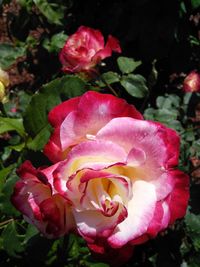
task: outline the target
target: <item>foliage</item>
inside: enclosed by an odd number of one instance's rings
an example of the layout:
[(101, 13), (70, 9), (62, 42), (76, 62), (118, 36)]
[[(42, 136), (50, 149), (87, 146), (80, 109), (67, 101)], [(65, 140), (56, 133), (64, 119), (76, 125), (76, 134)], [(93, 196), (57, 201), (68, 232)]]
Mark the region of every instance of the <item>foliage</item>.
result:
[(8, 68), (8, 67), (14, 63), (17, 58), (24, 56), (25, 52), (25, 47), (21, 46), (16, 46), (16, 47), (8, 43), (1, 43), (0, 46), (0, 67), (4, 69)]

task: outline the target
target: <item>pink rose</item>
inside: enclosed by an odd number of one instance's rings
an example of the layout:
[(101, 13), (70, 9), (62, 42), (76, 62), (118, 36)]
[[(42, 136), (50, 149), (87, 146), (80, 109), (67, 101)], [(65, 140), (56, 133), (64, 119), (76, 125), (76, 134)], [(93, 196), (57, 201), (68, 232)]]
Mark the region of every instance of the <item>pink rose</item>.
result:
[(94, 135), (92, 139), (85, 140), (74, 146), (68, 154), (66, 160), (58, 162), (54, 171), (46, 178), (52, 182), (52, 187), (71, 203), (71, 209), (78, 232), (89, 244), (91, 248), (101, 251), (106, 245), (117, 249), (129, 244), (133, 245), (142, 243), (155, 236), (178, 218), (184, 217), (188, 200), (188, 176), (174, 168), (178, 165), (179, 145), (179, 138), (175, 131), (168, 128), (158, 123), (130, 118), (131, 117), (119, 117), (111, 120)]
[[(67, 232), (72, 229), (80, 234), (87, 242), (91, 250), (107, 259), (114, 256), (118, 265), (130, 257), (134, 246), (155, 237), (159, 232), (165, 229), (177, 219), (183, 217), (186, 211), (189, 196), (188, 181), (188, 176), (176, 168), (178, 163), (179, 149), (179, 137), (175, 131), (157, 123), (143, 120), (139, 112), (131, 105), (122, 100), (110, 95), (106, 95), (94, 92), (87, 92), (83, 96), (71, 99), (55, 107), (49, 114), (50, 121), (55, 129), (50, 141), (45, 148), (45, 152), (51, 160), (57, 163), (50, 167), (33, 173), (26, 171), (21, 176), (23, 180), (17, 183), (13, 198), (13, 202), (20, 211), (46, 235), (46, 224), (52, 221), (55, 227), (54, 213), (51, 209), (45, 218), (45, 212), (40, 206), (45, 200), (50, 198), (54, 204), (54, 196), (60, 196), (55, 205), (60, 204), (60, 212), (57, 218), (60, 231), (58, 236)], [(38, 219), (32, 206), (32, 201), (37, 209), (44, 219)], [(39, 185), (39, 189), (35, 187), (35, 179)], [(62, 211), (66, 206), (66, 212)]]
[(200, 92), (200, 74), (195, 71), (191, 71), (189, 75), (188, 74), (184, 80), (183, 85), (183, 90), (186, 92)]
[(104, 42), (104, 38), (99, 30), (95, 30), (89, 27), (81, 26), (77, 31), (77, 32), (70, 36), (67, 40), (59, 55), (60, 60), (63, 66), (62, 70), (65, 72), (73, 73), (77, 72), (86, 71), (93, 69), (100, 61), (106, 58), (111, 56), (113, 50), (114, 51), (120, 53), (121, 49), (118, 40), (110, 35), (108, 36), (108, 40), (105, 46)]
[(46, 177), (50, 176), (56, 165), (55, 165), (44, 170), (36, 170), (29, 161), (25, 161), (18, 170), (18, 174), (21, 178), (16, 184), (14, 190), (11, 200), (14, 206), (24, 215), (24, 219), (30, 223), (36, 226), (46, 237), (50, 238), (54, 238), (62, 236), (66, 234), (71, 228), (73, 224), (73, 220), (70, 220), (71, 214), (69, 211), (69, 206), (67, 200), (59, 194), (55, 193), (49, 182)]
[(91, 249), (105, 254), (105, 246), (118, 249), (128, 244), (138, 244), (156, 236), (158, 232), (164, 229), (175, 220), (184, 216), (188, 199), (188, 176), (174, 168), (178, 165), (179, 145), (179, 138), (176, 132), (158, 123), (142, 120), (142, 116), (133, 107), (122, 100), (110, 95), (104, 95), (94, 92), (88, 92), (82, 96), (66, 101), (53, 109), (49, 115), (49, 119), (55, 129), (50, 141), (45, 148), (45, 153), (54, 162), (64, 159), (64, 161), (58, 163), (50, 179), (54, 188), (65, 198), (71, 201), (72, 211), (78, 231), (87, 241)]

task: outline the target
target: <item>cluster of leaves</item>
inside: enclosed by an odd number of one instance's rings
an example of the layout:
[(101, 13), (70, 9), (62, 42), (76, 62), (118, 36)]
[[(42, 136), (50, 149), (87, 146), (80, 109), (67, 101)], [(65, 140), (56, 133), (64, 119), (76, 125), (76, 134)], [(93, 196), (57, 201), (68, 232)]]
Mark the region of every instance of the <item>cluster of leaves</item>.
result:
[[(0, 167), (0, 266), (5, 267), (22, 266), (64, 266), (69, 267), (78, 266), (105, 267), (109, 265), (94, 260), (82, 239), (72, 234), (58, 240), (48, 240), (41, 236), (34, 227), (26, 223), (19, 212), (10, 204), (10, 198), (14, 185), (17, 180), (16, 169), (25, 159), (30, 159), (36, 167), (49, 164), (48, 160), (41, 152), (44, 146), (48, 140), (52, 130), (47, 118), (48, 112), (59, 103), (72, 97), (80, 95), (89, 90), (108, 92), (124, 97), (127, 101), (136, 105), (144, 114), (145, 118), (163, 123), (179, 132), (181, 136), (181, 153), (180, 168), (191, 175), (191, 197), (190, 208), (184, 220), (179, 222), (157, 238), (141, 246), (136, 247), (133, 258), (124, 266), (128, 267), (147, 266), (156, 267), (165, 266), (198, 267), (200, 263), (199, 253), (200, 249), (200, 210), (197, 204), (199, 187), (198, 176), (193, 180), (193, 167), (190, 158), (200, 159), (200, 145), (199, 138), (200, 134), (199, 121), (195, 114), (195, 105), (200, 102), (200, 97), (196, 94), (185, 94), (167, 80), (168, 86), (166, 88), (166, 75), (169, 79), (169, 73), (164, 69), (163, 59), (152, 60), (157, 54), (153, 51), (151, 57), (147, 57), (142, 61), (137, 60), (143, 57), (138, 53), (136, 61), (128, 48), (127, 52), (131, 57), (119, 56), (117, 60), (107, 61), (105, 66), (100, 66), (101, 75), (88, 83), (83, 77), (72, 75), (61, 75), (58, 59), (58, 53), (67, 38), (66, 27), (71, 30), (80, 21), (84, 24), (88, 23), (85, 13), (88, 8), (83, 9), (83, 18), (77, 18), (77, 6), (81, 7), (84, 3), (67, 0), (52, 1), (48, 0), (19, 0), (20, 8), (18, 17), (12, 14), (8, 26), (12, 41), (0, 42), (0, 66), (4, 69), (9, 71), (15, 63), (19, 69), (23, 66), (36, 76), (32, 85), (27, 87), (23, 84), (18, 84), (11, 88), (8, 96), (9, 102), (0, 105), (1, 110), (0, 117)], [(196, 68), (200, 61), (198, 54), (200, 47), (197, 31), (193, 29), (187, 33), (184, 41), (178, 29), (174, 27), (173, 40), (176, 44), (177, 49), (187, 46), (192, 55), (189, 66)], [(197, 12), (200, 5), (199, 0), (190, 1), (173, 1), (178, 3), (179, 20), (180, 24), (190, 16), (193, 11)], [(133, 5), (136, 11), (142, 9), (147, 10), (150, 6), (155, 7), (151, 0), (140, 1), (127, 1), (127, 7)], [(140, 33), (132, 31), (139, 36), (136, 42), (140, 43), (143, 37), (146, 41), (145, 28), (148, 20), (143, 22), (138, 19)], [(103, 0), (96, 3), (90, 3), (94, 10), (96, 5), (105, 12)], [(112, 16), (117, 22), (118, 7), (125, 8), (122, 0), (116, 6), (116, 16)], [(43, 29), (38, 37), (29, 30)], [(142, 52), (149, 51), (149, 42), (145, 48), (145, 41), (142, 45)], [(0, 1), (1, 8), (13, 1)], [(160, 32), (157, 28), (156, 40), (160, 38)], [(151, 27), (154, 38), (156, 33)], [(136, 38), (131, 35), (126, 39)], [(128, 42), (123, 46), (130, 47)], [(99, 26), (106, 29), (104, 24)], [(89, 4), (85, 3), (85, 7)], [(91, 22), (93, 18), (91, 14)]]
[(123, 57), (119, 57), (117, 60), (118, 67), (122, 74), (120, 74), (111, 71), (103, 73), (101, 77), (100, 76), (101, 81), (97, 84), (101, 87), (103, 87), (116, 83), (120, 83), (123, 88), (132, 96), (137, 98), (141, 98), (145, 97), (148, 93), (148, 89), (146, 84), (146, 80), (142, 75), (138, 74), (133, 74), (133, 73), (137, 67), (138, 67), (143, 63), (140, 61), (135, 61), (131, 58)]

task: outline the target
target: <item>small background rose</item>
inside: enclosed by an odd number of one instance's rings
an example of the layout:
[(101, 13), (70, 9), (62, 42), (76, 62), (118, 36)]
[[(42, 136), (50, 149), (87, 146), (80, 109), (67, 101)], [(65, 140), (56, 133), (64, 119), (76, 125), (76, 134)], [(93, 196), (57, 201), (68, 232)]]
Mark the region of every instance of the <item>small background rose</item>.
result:
[(183, 82), (183, 90), (186, 92), (200, 92), (200, 75), (197, 71), (193, 71), (189, 73), (186, 77)]
[(59, 57), (62, 64), (63, 65), (62, 70), (66, 72), (72, 73), (84, 71), (90, 71), (95, 68), (95, 66), (99, 63), (104, 59), (111, 56), (112, 52), (113, 51), (121, 53), (121, 49), (118, 40), (110, 35), (109, 35), (106, 45), (104, 42), (104, 38), (102, 34), (99, 30), (95, 30), (89, 27), (81, 26), (73, 35), (69, 36), (65, 44), (60, 53)]

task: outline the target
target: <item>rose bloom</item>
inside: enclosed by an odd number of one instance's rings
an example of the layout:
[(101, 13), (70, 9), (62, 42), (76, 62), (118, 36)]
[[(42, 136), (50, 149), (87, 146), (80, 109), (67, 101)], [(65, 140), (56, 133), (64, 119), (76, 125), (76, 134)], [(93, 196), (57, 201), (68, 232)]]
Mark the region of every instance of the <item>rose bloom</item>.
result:
[(183, 85), (183, 90), (186, 92), (200, 92), (200, 74), (195, 71), (191, 71), (189, 75), (188, 74), (184, 80)]
[(111, 56), (113, 50), (114, 51), (120, 53), (121, 49), (118, 40), (110, 35), (108, 36), (108, 40), (106, 44), (104, 42), (104, 38), (99, 30), (95, 30), (88, 27), (82, 26), (77, 30), (78, 31), (69, 37), (66, 42), (60, 53), (59, 57), (62, 65), (63, 65), (62, 69), (64, 72), (75, 73), (75, 72), (88, 71), (92, 70), (99, 62), (106, 58)]
[[(12, 200), (13, 204), (25, 215), (28, 221), (34, 224), (47, 236), (54, 234), (54, 229), (60, 229), (55, 231), (55, 237), (70, 231), (76, 231), (84, 238), (92, 251), (112, 260), (112, 264), (117, 266), (127, 260), (132, 254), (133, 246), (142, 243), (155, 236), (161, 231), (165, 229), (177, 219), (185, 215), (189, 196), (188, 189), (188, 176), (176, 168), (178, 163), (179, 149), (179, 137), (175, 131), (153, 121), (145, 121), (136, 109), (123, 100), (110, 95), (93, 92), (87, 92), (82, 96), (71, 99), (55, 107), (49, 114), (49, 120), (55, 129), (49, 142), (44, 149), (45, 153), (55, 164), (46, 169), (29, 171), (22, 164), (21, 171), (21, 180), (17, 182)], [(53, 211), (58, 208), (56, 215), (56, 220)], [(48, 202), (52, 203), (49, 207)], [(50, 233), (48, 224), (50, 224)]]
[(3, 71), (0, 67), (0, 102), (4, 102), (6, 99), (6, 88), (9, 84), (9, 77), (7, 73), (8, 72)]

